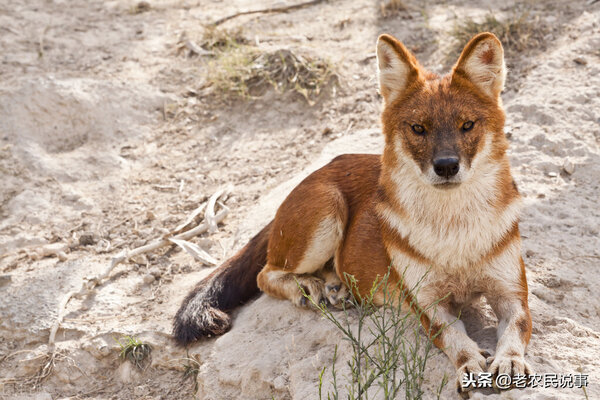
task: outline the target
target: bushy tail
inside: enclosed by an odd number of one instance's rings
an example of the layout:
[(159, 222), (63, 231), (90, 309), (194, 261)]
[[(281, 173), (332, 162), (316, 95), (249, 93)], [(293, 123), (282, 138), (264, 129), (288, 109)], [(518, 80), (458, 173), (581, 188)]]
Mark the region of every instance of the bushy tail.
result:
[(230, 330), (231, 320), (227, 312), (247, 301), (259, 291), (257, 284), (257, 276), (266, 263), (268, 242), (271, 230), (272, 222), (264, 228), (243, 248), (235, 255), (220, 266), (197, 285), (184, 300), (175, 317), (173, 335), (178, 344), (185, 345), (203, 337), (222, 334)]

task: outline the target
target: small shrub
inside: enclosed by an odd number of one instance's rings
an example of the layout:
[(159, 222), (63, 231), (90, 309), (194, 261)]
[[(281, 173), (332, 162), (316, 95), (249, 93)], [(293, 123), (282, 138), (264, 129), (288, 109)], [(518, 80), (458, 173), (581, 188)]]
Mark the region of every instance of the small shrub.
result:
[[(342, 333), (343, 339), (350, 343), (352, 350), (351, 358), (348, 362), (350, 373), (349, 382), (345, 388), (348, 400), (376, 398), (394, 399), (403, 391), (406, 399), (421, 399), (424, 394), (423, 385), (425, 368), (433, 346), (432, 338), (424, 337), (421, 333), (420, 317), (432, 307), (436, 306), (439, 301), (433, 304), (428, 309), (420, 309), (413, 300), (418, 292), (418, 286), (409, 290), (404, 289), (403, 281), (393, 284), (389, 282), (390, 271), (386, 275), (374, 283), (368, 295), (364, 297), (352, 296), (344, 306), (342, 318), (338, 318), (325, 304), (316, 304), (313, 299), (306, 295), (314, 306), (318, 308), (324, 317), (333, 324)], [(336, 369), (338, 355), (336, 346), (331, 366), (332, 390), (325, 395), (328, 400), (338, 400), (340, 396), (340, 386)], [(358, 293), (357, 282), (353, 276), (346, 275), (345, 280), (352, 293)], [(326, 366), (319, 375), (318, 398), (323, 399), (322, 387)], [(445, 376), (436, 394), (439, 400), (443, 388), (448, 381)], [(377, 307), (374, 302), (375, 296), (382, 296), (383, 305)]]

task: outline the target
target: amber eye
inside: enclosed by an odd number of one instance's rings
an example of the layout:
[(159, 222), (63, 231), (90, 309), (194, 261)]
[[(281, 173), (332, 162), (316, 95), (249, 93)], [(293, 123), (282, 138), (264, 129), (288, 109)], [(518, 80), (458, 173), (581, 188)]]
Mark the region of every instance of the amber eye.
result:
[(466, 131), (470, 131), (473, 127), (474, 126), (474, 122), (472, 121), (466, 121), (462, 126), (462, 130), (466, 132)]
[(416, 124), (415, 123), (412, 127), (413, 132), (419, 135), (421, 135), (425, 133), (425, 129), (422, 125)]

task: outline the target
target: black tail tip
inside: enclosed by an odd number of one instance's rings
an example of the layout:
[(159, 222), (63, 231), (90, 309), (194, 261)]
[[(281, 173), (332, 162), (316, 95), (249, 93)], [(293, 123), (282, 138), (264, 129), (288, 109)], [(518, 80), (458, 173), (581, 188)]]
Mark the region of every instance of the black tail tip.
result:
[(173, 334), (174, 338), (178, 345), (182, 346), (186, 346), (195, 341), (207, 337), (218, 336), (227, 332), (231, 327), (231, 318), (227, 313), (211, 306), (206, 307), (193, 313), (189, 313), (189, 310), (182, 309), (177, 314), (174, 321)]

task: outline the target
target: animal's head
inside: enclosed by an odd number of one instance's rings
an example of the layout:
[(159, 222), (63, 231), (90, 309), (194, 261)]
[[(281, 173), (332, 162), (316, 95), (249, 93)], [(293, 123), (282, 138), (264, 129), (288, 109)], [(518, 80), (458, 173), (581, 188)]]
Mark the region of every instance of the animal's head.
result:
[(507, 145), (503, 130), (505, 118), (500, 97), (506, 74), (502, 44), (492, 33), (481, 33), (470, 40), (450, 73), (442, 77), (425, 70), (401, 42), (389, 35), (380, 35), (377, 45), (377, 52), (379, 87), (385, 103), (382, 119), (386, 143), (386, 156), (406, 165), (423, 181), (440, 189), (449, 189), (469, 180), (480, 165), (504, 157)]

